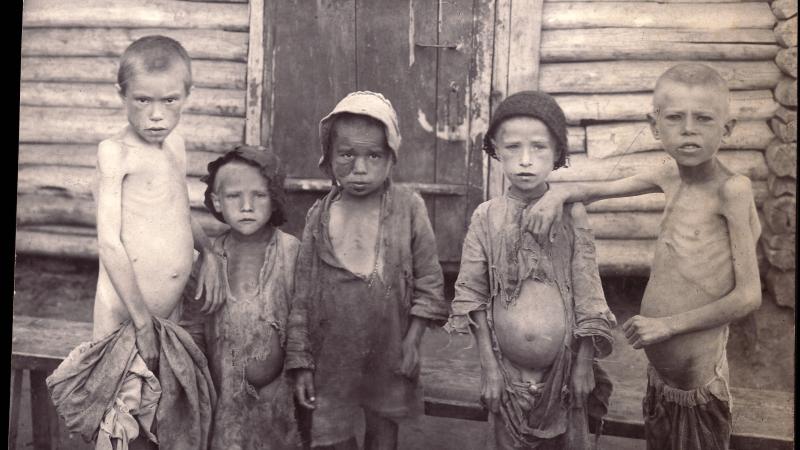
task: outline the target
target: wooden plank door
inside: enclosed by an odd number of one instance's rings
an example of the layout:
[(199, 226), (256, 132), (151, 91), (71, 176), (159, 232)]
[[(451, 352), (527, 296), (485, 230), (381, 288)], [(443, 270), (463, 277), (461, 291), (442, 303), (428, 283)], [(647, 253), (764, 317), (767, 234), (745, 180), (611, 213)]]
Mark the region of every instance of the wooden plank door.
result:
[(436, 233), (440, 260), (449, 268), (455, 269), (460, 258), (461, 245), (472, 210), (483, 198), (484, 171), (479, 135), (485, 128), (491, 84), (493, 0), (326, 0), (315, 2), (266, 0), (265, 10), (273, 12), (265, 27), (273, 38), (265, 38), (265, 58), (272, 67), (272, 81), (265, 83), (265, 90), (271, 90), (272, 98), (263, 102), (271, 117), (264, 140), (272, 145), (288, 164), (292, 195), (289, 232), (300, 232), (307, 207), (327, 189), (317, 165), (319, 154), (317, 123), (345, 95), (354, 90), (370, 90), (380, 92), (390, 100), (398, 113), (403, 142), (393, 176), (395, 182), (411, 185), (423, 195)]

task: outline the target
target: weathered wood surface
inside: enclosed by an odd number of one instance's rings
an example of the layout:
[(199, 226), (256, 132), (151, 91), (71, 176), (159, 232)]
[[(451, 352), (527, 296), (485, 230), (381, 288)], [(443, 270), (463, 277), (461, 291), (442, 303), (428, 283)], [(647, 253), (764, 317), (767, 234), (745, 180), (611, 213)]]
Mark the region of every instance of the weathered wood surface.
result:
[(157, 34), (173, 38), (182, 44), (192, 59), (228, 60), (246, 62), (248, 45), (248, 33), (213, 29), (128, 28), (26, 28), (22, 29), (21, 48), (21, 56), (97, 56), (118, 57), (134, 41), (144, 36)]
[(770, 195), (777, 197), (786, 194), (796, 196), (797, 192), (797, 180), (793, 177), (778, 177), (773, 174), (770, 174), (767, 179), (767, 185)]
[(798, 112), (782, 107), (775, 112), (775, 117), (770, 120), (770, 126), (774, 134), (782, 141), (786, 143), (795, 142), (797, 138), (797, 113)]
[[(20, 106), (19, 142), (49, 143), (95, 144), (116, 134), (126, 126), (127, 120), (123, 110), (101, 109), (92, 109)], [(175, 130), (185, 138), (187, 148), (195, 150), (226, 151), (241, 143), (244, 130), (244, 120), (240, 118), (204, 115), (191, 115), (187, 114), (182, 116), (181, 121)]]
[[(606, 2), (611, 2), (616, 3), (623, 2), (646, 3), (646, 2), (663, 3), (696, 3), (698, 0), (545, 0), (545, 3), (572, 3), (589, 2), (593, 3)], [(737, 3), (758, 2), (762, 2), (765, 0), (703, 0), (703, 3)]]
[[(556, 63), (542, 64), (540, 74), (540, 89), (549, 93), (599, 93), (652, 91), (656, 81), (661, 74), (681, 61), (604, 61), (602, 62)], [(781, 70), (771, 61), (748, 62), (708, 61), (708, 65), (716, 69), (733, 90), (772, 89), (781, 78)]]
[(779, 19), (787, 19), (797, 15), (798, 9), (798, 4), (797, 0), (774, 0), (771, 4), (771, 8), (775, 16)]
[(775, 267), (769, 267), (766, 277), (766, 286), (769, 293), (774, 297), (777, 304), (783, 306), (794, 308), (796, 307), (796, 270), (783, 271)]
[(713, 29), (748, 28), (772, 28), (776, 19), (767, 3), (732, 3), (723, 7), (717, 5), (700, 3), (690, 4), (641, 2), (621, 3), (587, 3), (579, 2), (573, 3), (545, 3), (542, 22), (543, 29), (568, 29), (617, 27), (660, 28), (664, 27), (675, 28)]
[(796, 200), (795, 196), (784, 195), (779, 197), (772, 197), (767, 199), (763, 205), (764, 221), (771, 232), (775, 234), (792, 234), (797, 232), (796, 223), (797, 217)]
[(24, 3), (23, 14), (23, 27), (88, 27), (133, 28), (157, 27), (170, 28), (199, 28), (237, 30), (246, 30), (248, 26), (248, 9), (246, 5), (238, 4), (209, 3), (205, 4), (191, 3), (162, 0), (29, 0)]
[(794, 78), (797, 78), (797, 69), (798, 53), (796, 45), (795, 47), (785, 48), (778, 51), (775, 58), (776, 65), (786, 74)]
[[(573, 125), (578, 124), (583, 120), (596, 121), (641, 121), (647, 119), (647, 114), (652, 112), (652, 93), (637, 93), (635, 94), (606, 94), (558, 95), (554, 96), (564, 112), (568, 122)], [(731, 95), (730, 110), (731, 115), (739, 120), (767, 119), (773, 116), (780, 105), (775, 101), (771, 90), (755, 90), (753, 91), (733, 91)]]
[[(86, 108), (103, 108), (120, 109), (124, 106), (113, 83), (77, 83), (35, 82), (23, 81), (20, 85), (20, 104), (27, 106), (44, 106)], [(204, 114), (241, 117), (245, 117), (245, 91), (232, 89), (215, 89), (198, 87), (192, 90), (187, 100), (184, 113), (193, 114)]]
[(774, 29), (776, 40), (778, 44), (785, 48), (793, 47), (797, 47), (798, 41), (797, 37), (798, 29), (797, 31), (798, 21), (796, 16), (790, 19), (778, 22)]
[[(105, 83), (116, 80), (119, 62), (118, 58), (108, 57), (63, 57), (59, 56), (41, 57), (21, 57), (21, 81), (39, 81), (97, 83)], [(246, 83), (245, 79), (246, 67), (244, 63), (225, 61), (196, 60), (192, 62), (193, 82), (196, 87), (222, 88), (233, 89), (245, 89)]]
[[(731, 391), (735, 402), (733, 407), (734, 431), (730, 446), (737, 448), (762, 448), (791, 449), (793, 440), (793, 394), (788, 392), (760, 390), (732, 387)], [(480, 383), (480, 367), (478, 361), (452, 360), (423, 356), (421, 374), (427, 405), (446, 412), (463, 412), (465, 418), (485, 421), (486, 413), (479, 401)], [(643, 383), (620, 382), (619, 377), (614, 375), (615, 384), (604, 426), (604, 434), (642, 438), (644, 433), (641, 412), (641, 400), (644, 395)]]
[(674, 59), (697, 60), (761, 60), (774, 58), (780, 49), (776, 42), (774, 33), (768, 29), (741, 29), (705, 30), (642, 28), (594, 28), (588, 29), (548, 30), (542, 33), (541, 54), (542, 62), (596, 61), (614, 59), (623, 60), (655, 60)]
[(244, 143), (248, 145), (261, 145), (262, 129), (262, 114), (264, 87), (264, 67), (265, 59), (264, 36), (264, 0), (249, 0), (249, 31), (247, 64), (246, 115), (244, 138)]
[(770, 144), (766, 150), (765, 155), (766, 164), (775, 175), (780, 176), (792, 176), (796, 174), (797, 170), (797, 143), (784, 143), (776, 139)]
[(793, 107), (797, 107), (798, 103), (797, 89), (798, 83), (797, 79), (785, 76), (780, 79), (775, 88), (774, 93), (775, 97), (778, 102), (783, 105)]
[[(604, 158), (621, 155), (660, 149), (662, 144), (653, 137), (649, 122), (635, 122), (633, 123), (619, 123), (587, 126), (587, 155), (592, 158)], [(765, 121), (743, 121), (736, 124), (731, 135), (723, 140), (721, 148), (726, 149), (765, 149), (775, 137)]]
[[(601, 159), (595, 159), (582, 155), (570, 155), (570, 167), (559, 169), (551, 173), (549, 180), (554, 182), (561, 181), (601, 181), (622, 178), (636, 174), (644, 170), (651, 170), (667, 164), (674, 165), (674, 160), (665, 153), (660, 151), (638, 153)], [(718, 153), (719, 159), (728, 167), (735, 172), (742, 174), (753, 180), (766, 180), (768, 172), (763, 153), (759, 151), (741, 150), (726, 150)]]
[(764, 233), (761, 238), (761, 242), (763, 246), (764, 252), (770, 264), (778, 269), (786, 271), (795, 269), (796, 265), (796, 234), (792, 233), (786, 234), (778, 234), (772, 235), (768, 233)]

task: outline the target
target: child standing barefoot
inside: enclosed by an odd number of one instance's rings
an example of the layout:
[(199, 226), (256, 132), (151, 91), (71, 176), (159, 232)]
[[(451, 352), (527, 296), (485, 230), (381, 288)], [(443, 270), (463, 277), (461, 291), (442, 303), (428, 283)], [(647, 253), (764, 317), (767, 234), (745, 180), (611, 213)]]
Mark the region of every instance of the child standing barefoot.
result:
[(294, 288), (294, 269), (299, 243), (296, 238), (277, 229), (286, 220), (286, 197), (283, 188), (285, 173), (277, 156), (261, 147), (241, 146), (209, 164), (206, 182), (205, 204), (216, 218), (229, 225), (230, 229), (215, 240), (213, 249), (223, 255), (224, 285), (227, 299), (221, 308), (210, 316), (200, 310), (201, 303), (189, 297), (194, 290), (194, 278), (190, 279), (184, 298), (182, 324), (205, 351), (219, 399), (214, 414), (211, 443), (211, 450), (295, 449), (298, 445), (291, 388), (282, 374), (287, 320)]
[(363, 409), (366, 420), (365, 449), (394, 449), (397, 445), (398, 420), (420, 414), (423, 408), (421, 387), (418, 381), (420, 356), (419, 347), (427, 322), (446, 319), (447, 307), (443, 295), (443, 278), (436, 252), (436, 244), (424, 202), (419, 195), (392, 184), (388, 175), (399, 153), (400, 137), (396, 114), (390, 103), (382, 95), (370, 92), (355, 92), (344, 98), (320, 124), (322, 155), (320, 166), (336, 181), (333, 190), (309, 210), (298, 260), (296, 276), (297, 290), (289, 323), (286, 368), (294, 373), (298, 403), (312, 410), (312, 446), (356, 450), (355, 425)]
[(464, 333), (475, 331), (482, 371), (481, 399), (492, 413), (497, 449), (589, 449), (588, 414), (601, 417), (605, 412), (612, 384), (593, 360), (610, 354), (612, 345), (611, 330), (616, 322), (605, 301), (598, 272), (593, 241), (584, 206), (575, 203), (564, 215), (563, 226), (556, 231), (554, 242), (540, 242), (520, 226), (523, 210), (536, 202), (548, 190), (547, 177), (552, 170), (564, 166), (567, 154), (566, 123), (563, 112), (552, 97), (540, 92), (521, 92), (508, 97), (497, 108), (485, 137), (484, 150), (501, 162), (510, 187), (506, 195), (481, 204), (473, 214), (465, 241), (448, 330)]

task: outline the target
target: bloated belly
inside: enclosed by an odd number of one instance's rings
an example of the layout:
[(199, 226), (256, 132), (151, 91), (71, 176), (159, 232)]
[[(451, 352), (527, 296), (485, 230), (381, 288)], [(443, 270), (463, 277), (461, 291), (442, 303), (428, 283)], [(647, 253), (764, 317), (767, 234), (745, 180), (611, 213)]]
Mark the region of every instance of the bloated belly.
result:
[(566, 326), (563, 302), (558, 288), (533, 280), (525, 280), (516, 303), (508, 308), (500, 302), (495, 302), (493, 310), (493, 318), (495, 331), (501, 351), (505, 357), (518, 366), (533, 369), (541, 369), (551, 366), (563, 343)]
[(251, 380), (258, 378), (263, 385), (267, 385), (276, 379), (282, 372), (285, 353), (280, 344), (280, 338), (278, 332), (273, 332), (269, 339), (269, 353), (264, 359), (260, 359), (255, 362), (248, 363), (246, 370), (247, 377)]

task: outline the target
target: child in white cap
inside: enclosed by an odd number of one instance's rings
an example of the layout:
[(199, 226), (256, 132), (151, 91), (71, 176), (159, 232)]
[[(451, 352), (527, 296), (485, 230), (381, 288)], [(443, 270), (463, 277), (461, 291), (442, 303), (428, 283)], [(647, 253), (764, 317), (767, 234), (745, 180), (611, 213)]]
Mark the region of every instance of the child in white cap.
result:
[(365, 449), (393, 449), (397, 447), (398, 420), (421, 414), (423, 410), (422, 389), (418, 382), (421, 340), (427, 323), (447, 320), (448, 308), (443, 295), (443, 278), (436, 251), (437, 246), (424, 202), (418, 194), (390, 183), (390, 173), (398, 155), (401, 140), (396, 113), (388, 100), (378, 93), (362, 91), (349, 94), (320, 123), (322, 154), (319, 165), (334, 181), (333, 189), (309, 209), (295, 272), (296, 291), (287, 329), (286, 368), (295, 379), (295, 395), (300, 405), (312, 411), (311, 445), (318, 448), (356, 449), (355, 428), (360, 412), (364, 412), (366, 427)]

